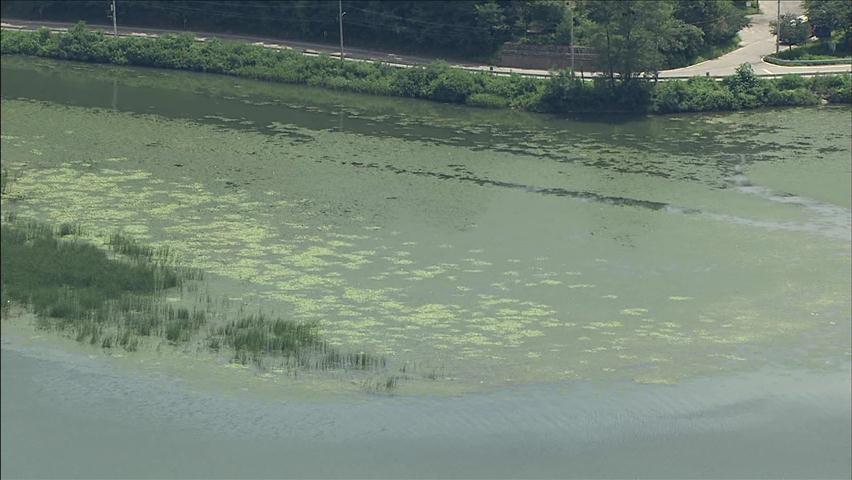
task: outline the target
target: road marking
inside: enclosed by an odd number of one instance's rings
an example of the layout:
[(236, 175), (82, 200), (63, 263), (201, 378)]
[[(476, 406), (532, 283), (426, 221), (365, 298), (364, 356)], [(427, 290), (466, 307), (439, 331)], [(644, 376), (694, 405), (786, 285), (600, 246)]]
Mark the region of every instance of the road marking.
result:
[(763, 71), (764, 72), (768, 74), (772, 74), (773, 73), (769, 70), (764, 68), (762, 69)]

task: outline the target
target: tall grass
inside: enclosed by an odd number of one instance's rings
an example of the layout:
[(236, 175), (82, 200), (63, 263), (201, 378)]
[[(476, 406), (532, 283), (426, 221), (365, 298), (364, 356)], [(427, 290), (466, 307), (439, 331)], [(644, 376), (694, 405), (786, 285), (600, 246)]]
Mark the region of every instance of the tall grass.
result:
[(259, 363), (264, 357), (274, 356), (289, 368), (297, 367), (324, 370), (340, 369), (371, 370), (386, 367), (385, 358), (363, 352), (353, 353), (343, 353), (327, 344), (317, 332), (318, 326), (314, 323), (301, 323), (279, 318), (271, 318), (262, 313), (243, 316), (213, 330), (208, 339), (208, 343), (214, 350), (224, 346), (234, 349), (234, 360), (241, 363)]
[(38, 327), (65, 333), (79, 341), (107, 348), (122, 348), (128, 351), (137, 350), (145, 338), (161, 339), (173, 345), (187, 345), (195, 339), (213, 351), (230, 350), (234, 361), (263, 366), (266, 358), (273, 358), (287, 367), (322, 370), (376, 370), (386, 367), (386, 358), (362, 352), (348, 353), (332, 347), (318, 334), (318, 325), (270, 317), (262, 313), (250, 314), (238, 313), (224, 324), (202, 331), (211, 317), (228, 317), (213, 310), (219, 305), (209, 296), (200, 295), (193, 307), (172, 304), (166, 300), (164, 292), (183, 286), (184, 282), (202, 280), (201, 272), (177, 266), (177, 259), (168, 248), (151, 248), (120, 234), (111, 234), (108, 245), (110, 252), (70, 236), (81, 235), (80, 225), (69, 223), (55, 228), (43, 223), (7, 220), (0, 228), (0, 258), (0, 290), (4, 318), (12, 301), (25, 306), (36, 314)]
[(190, 331), (197, 330), (205, 318), (194, 312), (191, 316), (162, 303), (160, 292), (177, 286), (187, 279), (182, 271), (138, 257), (110, 258), (106, 252), (89, 243), (62, 238), (80, 233), (79, 224), (63, 224), (57, 228), (38, 222), (17, 222), (1, 226), (0, 242), (2, 250), (0, 277), (4, 300), (17, 302), (28, 307), (39, 317), (40, 326), (69, 332), (80, 341), (88, 341), (93, 344), (103, 341), (105, 346), (118, 345), (133, 348), (138, 344), (132, 338), (138, 336), (164, 335), (169, 340), (187, 339)]
[(0, 169), (0, 194), (5, 195), (9, 192), (14, 179), (10, 174), (10, 172), (4, 167)]

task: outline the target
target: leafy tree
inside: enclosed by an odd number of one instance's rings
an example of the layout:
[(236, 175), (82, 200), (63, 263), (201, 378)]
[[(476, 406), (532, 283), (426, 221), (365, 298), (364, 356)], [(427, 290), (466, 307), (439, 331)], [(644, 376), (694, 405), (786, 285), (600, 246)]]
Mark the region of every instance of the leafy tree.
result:
[(704, 32), (699, 28), (693, 25), (676, 20), (672, 24), (666, 36), (660, 42), (661, 50), (665, 53), (667, 66), (684, 66), (690, 64), (695, 58), (699, 56), (705, 44), (704, 39)]
[[(506, 41), (569, 44), (573, 36), (575, 45), (609, 46), (605, 51), (605, 68), (619, 74), (653, 70), (657, 68), (690, 63), (710, 46), (725, 44), (747, 23), (746, 15), (729, 0), (343, 0), (345, 38), (354, 45), (428, 53), (439, 56), (489, 57)], [(239, 33), (320, 41), (335, 44), (338, 40), (337, 0), (124, 0), (117, 2), (119, 24), (173, 28), (184, 30)], [(3, 18), (28, 18), (69, 21), (83, 20), (99, 24), (109, 23), (107, 0), (3, 0), (0, 5)], [(829, 2), (844, 3), (849, 0), (808, 0), (830, 4), (832, 13), (837, 7)]]
[(703, 31), (705, 44), (718, 45), (730, 40), (738, 31), (747, 26), (749, 22), (746, 16), (729, 0), (675, 0), (674, 18), (695, 26)]
[(830, 38), (833, 31), (839, 31), (848, 37), (852, 31), (852, 3), (848, 0), (804, 0), (804, 8), (809, 21), (814, 27), (816, 36), (822, 38)]
[(784, 13), (780, 19), (780, 25), (776, 22), (772, 22), (771, 27), (772, 34), (778, 35), (779, 43), (786, 45), (800, 45), (805, 43), (811, 35), (811, 29), (810, 24), (792, 13)]
[(661, 49), (673, 22), (671, 3), (663, 0), (624, 0), (620, 1), (598, 0), (587, 0), (584, 4), (585, 13), (593, 23), (590, 29), (590, 41), (599, 53), (601, 65), (609, 75), (612, 86), (617, 75), (622, 81), (628, 82), (643, 72), (656, 72), (663, 66), (664, 58)]

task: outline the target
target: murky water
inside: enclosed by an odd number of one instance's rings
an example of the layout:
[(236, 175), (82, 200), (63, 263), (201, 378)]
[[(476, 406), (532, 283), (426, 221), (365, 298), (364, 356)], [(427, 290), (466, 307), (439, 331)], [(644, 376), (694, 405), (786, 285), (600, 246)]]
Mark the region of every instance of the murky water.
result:
[[(190, 407), (179, 407), (164, 418), (190, 417), (212, 431), (209, 449), (226, 449), (255, 466), (247, 476), (277, 476), (263, 460), (273, 446), (292, 446), (300, 432), (317, 433), (317, 448), (346, 459), (332, 466), (302, 457), (286, 475), (339, 475), (381, 472), (385, 475), (552, 476), (649, 475), (771, 476), (795, 471), (807, 476), (849, 475), (849, 430), (826, 427), (849, 419), (851, 205), (849, 108), (790, 109), (730, 114), (647, 118), (562, 119), (511, 112), (492, 112), (191, 74), (4, 58), (2, 70), (2, 164), (16, 177), (4, 206), (23, 218), (80, 222), (96, 242), (118, 229), (154, 245), (169, 244), (186, 262), (212, 273), (210, 289), (235, 303), (321, 324), (324, 336), (338, 346), (386, 355), (392, 371), (408, 372), (393, 398), (369, 396), (345, 375), (308, 375), (298, 378), (239, 368), (200, 352), (144, 351), (115, 358), (33, 331), (24, 320), (4, 327), (4, 384), (21, 383), (4, 401), (4, 472), (62, 475), (43, 465), (6, 470), (8, 456), (32, 454), (39, 431), (7, 421), (6, 406), (41, 394), (54, 399), (85, 384), (100, 393), (105, 377), (124, 385), (159, 384), (138, 402), (181, 404), (156, 392), (192, 388), (206, 393), (182, 393), (211, 408), (195, 417)], [(167, 454), (172, 470), (151, 470), (153, 476), (211, 475), (218, 463), (183, 465)], [(59, 379), (54, 350), (76, 358), (62, 369), (97, 368), (78, 383)], [(275, 439), (251, 446), (217, 436), (234, 429)], [(473, 445), (456, 469), (433, 469), (464, 444)], [(85, 423), (93, 437), (101, 428), (46, 401), (55, 416)], [(104, 420), (140, 426), (140, 417), (107, 411)], [(715, 452), (729, 462), (703, 457), (708, 444), (738, 438)], [(34, 443), (7, 448), (8, 426)], [(265, 428), (300, 417), (288, 434)], [(216, 396), (245, 389), (253, 396), (237, 401)], [(394, 442), (388, 458), (364, 452)], [(765, 455), (744, 447), (745, 440), (765, 442)], [(342, 414), (353, 402), (361, 407), (359, 421)], [(365, 443), (346, 449), (347, 438), (359, 438)], [(9, 372), (36, 371), (29, 380)], [(521, 441), (530, 447), (506, 456)], [(232, 429), (215, 423), (233, 417)], [(39, 411), (22, 405), (20, 416)], [(237, 475), (223, 466), (217, 476)]]

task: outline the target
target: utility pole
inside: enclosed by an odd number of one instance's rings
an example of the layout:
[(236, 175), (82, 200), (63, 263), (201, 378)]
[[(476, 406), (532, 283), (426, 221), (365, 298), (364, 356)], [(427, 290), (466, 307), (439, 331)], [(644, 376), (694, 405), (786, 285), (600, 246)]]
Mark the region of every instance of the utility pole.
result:
[(780, 39), (781, 27), (781, 0), (777, 0), (777, 8), (776, 31), (776, 54), (780, 53), (779, 52)]
[(575, 75), (575, 56), (574, 33), (574, 19), (573, 4), (569, 2), (569, 10), (571, 15), (570, 22), (570, 43), (571, 65), (571, 74), (573, 78)]
[(112, 0), (111, 5), (111, 17), (112, 15), (113, 24), (114, 36), (118, 37), (117, 30), (117, 13), (116, 4), (115, 0)]
[(339, 0), (339, 27), (340, 49), (340, 57), (341, 63), (344, 59), (343, 34), (343, 17), (345, 14), (342, 9), (342, 0)]

